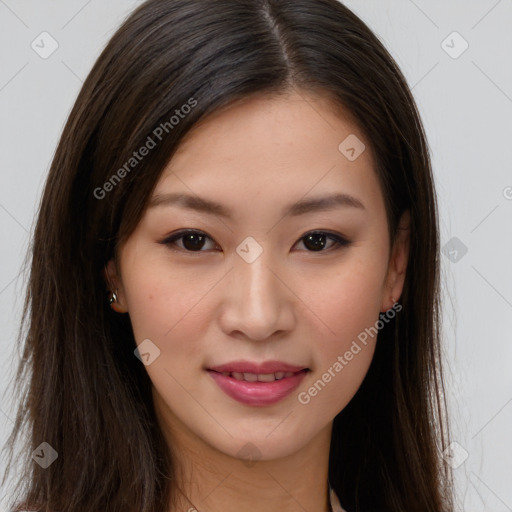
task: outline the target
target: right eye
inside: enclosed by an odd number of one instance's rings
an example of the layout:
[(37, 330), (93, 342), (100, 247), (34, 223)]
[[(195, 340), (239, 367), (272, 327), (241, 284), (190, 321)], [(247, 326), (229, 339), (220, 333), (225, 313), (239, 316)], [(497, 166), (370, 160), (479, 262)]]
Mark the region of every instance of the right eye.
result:
[[(169, 246), (172, 250), (176, 250), (188, 252), (207, 252), (200, 249), (204, 247), (206, 240), (210, 240), (214, 242), (212, 238), (207, 235), (203, 232), (189, 229), (190, 230), (182, 230), (169, 236), (159, 243)], [(177, 243), (180, 239), (182, 243)]]

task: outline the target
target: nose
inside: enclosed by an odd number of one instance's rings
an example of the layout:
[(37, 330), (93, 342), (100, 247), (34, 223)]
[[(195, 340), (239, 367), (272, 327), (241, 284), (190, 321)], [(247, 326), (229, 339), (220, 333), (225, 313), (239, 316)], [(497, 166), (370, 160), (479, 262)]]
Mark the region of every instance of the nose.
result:
[(228, 335), (258, 341), (266, 340), (272, 337), (292, 330), (296, 319), (292, 304), (298, 300), (292, 292), (293, 286), (282, 267), (273, 262), (266, 256), (268, 252), (264, 251), (255, 261), (249, 262), (236, 255), (234, 259), (234, 266), (223, 281), (222, 298), (219, 320), (222, 330)]

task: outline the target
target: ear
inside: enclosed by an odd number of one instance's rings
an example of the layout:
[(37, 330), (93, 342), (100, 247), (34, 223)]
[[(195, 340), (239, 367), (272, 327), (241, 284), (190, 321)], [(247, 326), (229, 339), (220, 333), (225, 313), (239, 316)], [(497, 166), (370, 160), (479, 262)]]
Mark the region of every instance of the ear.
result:
[(113, 310), (119, 313), (124, 313), (128, 312), (126, 305), (125, 295), (121, 280), (117, 269), (116, 262), (114, 258), (112, 258), (105, 267), (104, 274), (105, 279), (108, 289), (108, 291), (116, 293), (117, 298), (115, 302), (112, 302), (111, 307)]
[(401, 295), (405, 279), (410, 247), (411, 221), (409, 209), (402, 214), (399, 223), (389, 262), (387, 275), (384, 287), (382, 299), (381, 312), (385, 312), (393, 306), (393, 297), (397, 302)]

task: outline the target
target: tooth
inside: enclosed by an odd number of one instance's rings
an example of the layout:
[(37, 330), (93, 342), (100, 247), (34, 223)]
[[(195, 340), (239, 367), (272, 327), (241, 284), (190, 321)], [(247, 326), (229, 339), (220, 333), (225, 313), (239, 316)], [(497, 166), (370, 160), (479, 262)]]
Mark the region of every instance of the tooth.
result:
[(240, 381), (257, 382), (257, 381), (264, 382), (271, 382), (285, 378), (293, 376), (295, 372), (277, 372), (269, 374), (259, 374), (235, 372), (222, 372), (222, 375), (229, 376), (235, 379)]

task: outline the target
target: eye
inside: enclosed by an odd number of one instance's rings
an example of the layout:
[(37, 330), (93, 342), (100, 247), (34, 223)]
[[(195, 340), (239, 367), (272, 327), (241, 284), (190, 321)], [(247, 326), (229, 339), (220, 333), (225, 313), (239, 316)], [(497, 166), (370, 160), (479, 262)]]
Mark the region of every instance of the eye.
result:
[[(172, 235), (161, 242), (162, 244), (170, 246), (177, 246), (179, 250), (184, 250), (188, 252), (205, 252), (200, 250), (204, 247), (206, 240), (209, 240), (213, 242), (213, 240), (203, 232), (195, 230), (184, 230), (186, 231), (181, 231)], [(181, 244), (176, 242), (182, 240)]]
[[(177, 247), (178, 250), (189, 252), (206, 252), (201, 249), (203, 249), (207, 241), (213, 242), (211, 249), (218, 248), (213, 239), (203, 232), (195, 230), (183, 230), (168, 237), (159, 243), (164, 245)], [(350, 241), (336, 234), (322, 231), (313, 231), (302, 236), (297, 243), (302, 242), (309, 252), (326, 252), (339, 249), (351, 245)], [(329, 239), (332, 243), (328, 244)]]
[[(300, 241), (311, 251), (308, 252), (327, 252), (349, 246), (352, 242), (338, 235), (332, 233), (321, 231), (313, 231), (315, 232), (310, 232), (301, 237)], [(334, 242), (330, 245), (327, 244), (327, 240)], [(328, 249), (324, 251), (326, 244)]]

